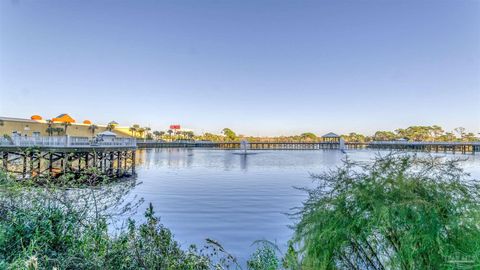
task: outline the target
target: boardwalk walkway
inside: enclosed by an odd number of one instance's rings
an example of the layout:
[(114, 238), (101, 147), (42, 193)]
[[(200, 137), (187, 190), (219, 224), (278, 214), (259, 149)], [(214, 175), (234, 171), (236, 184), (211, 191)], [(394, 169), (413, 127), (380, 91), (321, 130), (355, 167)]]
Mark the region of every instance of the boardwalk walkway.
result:
[(46, 137), (22, 137), (18, 136), (11, 139), (2, 138), (0, 141), (0, 165), (3, 170), (16, 175), (20, 178), (49, 177), (61, 175), (67, 173), (72, 173), (77, 174), (91, 169), (95, 169), (112, 177), (119, 177), (131, 175), (135, 173), (135, 152), (137, 148), (136, 140), (131, 138), (99, 138), (93, 139), (82, 137), (56, 136)]
[[(476, 153), (480, 152), (480, 142), (419, 142), (397, 141), (376, 141), (365, 143), (345, 143), (345, 149), (376, 149), (395, 150), (418, 151), (437, 152), (460, 153)], [(340, 149), (340, 143), (336, 142), (251, 142), (248, 149), (257, 150), (311, 150), (336, 149)], [(237, 149), (241, 149), (241, 142), (235, 142), (174, 142), (145, 141), (138, 141), (136, 145), (140, 148), (177, 148), (181, 147), (192, 148), (202, 148)]]

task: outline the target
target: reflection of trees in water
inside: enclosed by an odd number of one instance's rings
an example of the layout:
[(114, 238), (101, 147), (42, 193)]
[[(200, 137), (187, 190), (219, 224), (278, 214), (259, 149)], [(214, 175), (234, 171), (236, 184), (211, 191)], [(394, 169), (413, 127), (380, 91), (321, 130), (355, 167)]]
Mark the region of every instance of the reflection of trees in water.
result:
[(14, 186), (4, 187), (0, 188), (0, 216), (2, 211), (15, 211), (15, 209), (22, 209), (40, 205), (47, 207), (60, 207), (68, 211), (80, 213), (84, 219), (86, 224), (100, 218), (108, 220), (113, 224), (133, 214), (141, 203), (143, 203), (143, 199), (128, 194), (139, 184), (135, 179), (132, 178), (114, 183), (97, 187), (73, 188), (37, 187)]

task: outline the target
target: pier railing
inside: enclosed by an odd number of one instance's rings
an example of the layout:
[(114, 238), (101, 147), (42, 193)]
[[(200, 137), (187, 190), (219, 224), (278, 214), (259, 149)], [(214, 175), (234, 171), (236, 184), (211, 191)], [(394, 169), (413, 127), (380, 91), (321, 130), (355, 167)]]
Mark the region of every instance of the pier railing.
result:
[(86, 147), (136, 147), (136, 140), (132, 138), (109, 138), (105, 139), (97, 138), (80, 137), (62, 136), (48, 136), (50, 137), (38, 136), (27, 137), (19, 136), (15, 136), (10, 139), (4, 138), (0, 139), (0, 146), (25, 147), (69, 147), (73, 148)]
[(447, 145), (480, 145), (480, 141), (468, 142), (435, 142), (415, 141), (373, 141), (368, 143), (368, 144), (375, 145), (422, 145), (432, 145), (436, 146), (436, 145), (440, 146)]

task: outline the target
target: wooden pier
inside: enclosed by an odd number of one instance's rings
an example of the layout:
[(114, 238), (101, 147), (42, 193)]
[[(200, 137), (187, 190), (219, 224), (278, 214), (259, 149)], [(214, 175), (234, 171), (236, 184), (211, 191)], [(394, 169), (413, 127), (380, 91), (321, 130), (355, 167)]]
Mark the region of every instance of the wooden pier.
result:
[[(441, 153), (449, 153), (474, 154), (480, 152), (480, 142), (418, 142), (396, 141), (373, 141), (375, 142), (359, 143), (353, 142), (345, 143), (345, 149), (365, 149), (388, 150), (413, 151), (417, 151)], [(326, 142), (254, 142), (248, 143), (249, 149), (254, 150), (325, 150), (340, 149), (340, 142), (328, 141)], [(235, 142), (169, 142), (147, 141), (137, 142), (138, 148), (211, 148), (232, 150), (241, 149), (241, 142)]]
[(480, 142), (420, 142), (398, 141), (376, 141), (367, 143), (360, 144), (352, 143), (348, 143), (347, 147), (355, 149), (362, 148), (392, 150), (417, 151), (427, 152), (444, 153), (449, 153), (474, 154), (480, 152)]
[[(249, 149), (254, 150), (309, 150), (332, 149), (339, 149), (339, 143), (329, 142), (251, 142), (253, 143), (248, 143)], [(153, 141), (147, 142), (140, 142), (140, 140), (137, 144), (139, 148), (212, 148), (225, 149), (230, 150), (241, 149), (241, 142), (157, 142)]]
[(52, 177), (70, 173), (77, 174), (93, 169), (99, 170), (97, 171), (112, 177), (121, 177), (135, 174), (135, 158), (136, 144), (135, 140), (127, 138), (114, 138), (104, 141), (93, 140), (88, 138), (72, 137), (60, 136), (62, 137), (23, 137), (15, 138), (11, 141), (3, 140), (0, 141), (0, 165), (4, 171), (13, 174), (19, 178)]

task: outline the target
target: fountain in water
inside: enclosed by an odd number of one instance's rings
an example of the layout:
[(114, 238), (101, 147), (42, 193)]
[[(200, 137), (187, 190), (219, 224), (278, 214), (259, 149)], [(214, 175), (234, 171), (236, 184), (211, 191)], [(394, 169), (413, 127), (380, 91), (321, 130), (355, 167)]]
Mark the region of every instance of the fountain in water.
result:
[(339, 141), (339, 148), (342, 153), (346, 154), (345, 148), (346, 150), (345, 142), (343, 138), (340, 138)]
[(240, 148), (244, 151), (243, 154), (245, 155), (247, 154), (247, 150), (250, 146), (247, 140), (242, 140), (240, 143)]
[(244, 139), (242, 141), (241, 139), (240, 145), (240, 149), (243, 151), (239, 152), (233, 154), (245, 155), (256, 154), (254, 153), (246, 151), (250, 149), (250, 145), (248, 141)]

